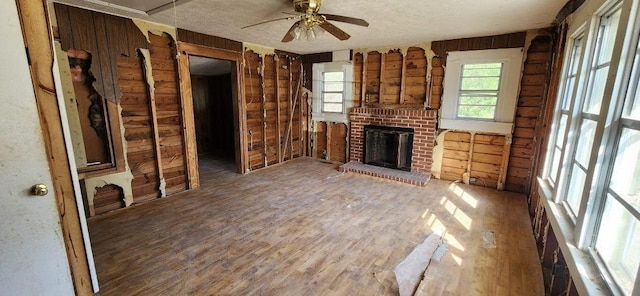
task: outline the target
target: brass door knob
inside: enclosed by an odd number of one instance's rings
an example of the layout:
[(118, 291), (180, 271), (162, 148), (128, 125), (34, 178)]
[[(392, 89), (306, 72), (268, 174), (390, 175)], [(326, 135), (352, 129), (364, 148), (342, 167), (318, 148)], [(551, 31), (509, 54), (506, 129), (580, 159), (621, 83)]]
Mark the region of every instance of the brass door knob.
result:
[(31, 188), (31, 192), (33, 195), (40, 196), (44, 196), (48, 194), (48, 189), (46, 185), (42, 184), (36, 184)]

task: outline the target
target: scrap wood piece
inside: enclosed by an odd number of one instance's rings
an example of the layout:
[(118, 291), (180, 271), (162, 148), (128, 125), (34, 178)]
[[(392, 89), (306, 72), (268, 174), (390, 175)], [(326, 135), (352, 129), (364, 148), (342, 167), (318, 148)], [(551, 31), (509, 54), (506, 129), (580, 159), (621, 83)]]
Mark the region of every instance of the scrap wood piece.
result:
[(442, 243), (444, 233), (439, 231), (431, 234), (420, 244), (416, 246), (406, 258), (402, 261), (391, 271), (383, 271), (374, 273), (374, 275), (384, 288), (385, 295), (390, 295), (409, 296), (414, 295), (419, 285), (422, 281), (425, 272), (429, 264), (434, 253)]

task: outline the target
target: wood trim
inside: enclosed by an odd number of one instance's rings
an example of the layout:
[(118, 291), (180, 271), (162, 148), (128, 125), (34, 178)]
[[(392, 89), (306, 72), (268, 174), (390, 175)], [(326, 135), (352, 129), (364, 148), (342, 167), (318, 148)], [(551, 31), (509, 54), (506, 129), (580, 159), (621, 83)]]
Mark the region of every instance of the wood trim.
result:
[(408, 49), (407, 52), (403, 54), (402, 62), (401, 79), (401, 87), (399, 100), (399, 104), (404, 104), (404, 100), (406, 88), (406, 61), (407, 63), (406, 58), (408, 54)]
[[(261, 55), (261, 69), (262, 69), (261, 89), (262, 97), (261, 95), (262, 105), (262, 136), (263, 146), (262, 144), (263, 152), (263, 167), (267, 167), (269, 166), (267, 154), (267, 125), (266, 97), (265, 86), (265, 79), (264, 75), (265, 63), (265, 55)], [(277, 75), (276, 78), (277, 80)]]
[(366, 68), (368, 54), (363, 53), (362, 56), (362, 76), (360, 101), (360, 105), (354, 107), (360, 107), (364, 106), (369, 103), (367, 99), (366, 101), (367, 96), (366, 89), (366, 76), (367, 66)]
[[(149, 110), (151, 117), (151, 121), (152, 125), (151, 127), (153, 134), (153, 138), (157, 169), (158, 171), (158, 176), (157, 178), (161, 185), (164, 179), (163, 173), (164, 171), (162, 163), (163, 162), (162, 157), (160, 139), (158, 124), (158, 119), (154, 88), (151, 88), (149, 94)], [(145, 80), (148, 84), (155, 85), (154, 79), (152, 74), (151, 63), (151, 53), (147, 50), (143, 50), (142, 58), (146, 61), (143, 63), (144, 67), (143, 75)], [(166, 197), (166, 187), (163, 191), (161, 186), (161, 197)]]
[(505, 188), (509, 162), (512, 140), (512, 135), (508, 134), (510, 135), (505, 135), (505, 142), (503, 148), (501, 166), (499, 175), (498, 179), (497, 188), (499, 190), (504, 190)]
[(274, 70), (275, 84), (275, 89), (276, 111), (276, 121), (277, 137), (278, 135), (277, 142), (277, 156), (278, 162), (282, 162), (282, 134), (281, 129), (280, 98), (281, 93), (280, 90), (280, 80), (278, 74), (280, 67), (280, 59), (278, 55), (274, 55), (274, 64), (275, 72)]
[(234, 127), (236, 147), (236, 165), (239, 173), (243, 174), (247, 172), (249, 167), (246, 143), (245, 137), (246, 133), (246, 103), (244, 93), (244, 80), (243, 76), (244, 60), (244, 52), (237, 52), (229, 50), (198, 45), (176, 41), (178, 52), (178, 66), (180, 77), (181, 99), (183, 106), (183, 123), (184, 127), (187, 158), (187, 167), (190, 188), (195, 188), (199, 186), (196, 144), (194, 115), (193, 108), (193, 102), (188, 61), (188, 56), (193, 55), (225, 60), (235, 62), (236, 68), (237, 99), (233, 103), (233, 108), (237, 116), (234, 120)]
[(188, 55), (182, 54), (179, 50), (177, 59), (178, 61), (178, 69), (180, 93), (180, 99), (182, 107), (183, 129), (183, 134), (185, 146), (186, 160), (187, 180), (188, 189), (199, 188), (199, 176), (197, 156), (197, 147), (195, 131), (195, 123), (193, 105), (193, 98), (190, 75)]
[(215, 48), (199, 45), (192, 44), (183, 42), (177, 42), (177, 45), (180, 52), (186, 52), (190, 55), (194, 55), (226, 60), (235, 61), (242, 61), (242, 54), (243, 53), (224, 49)]
[(80, 218), (75, 197), (70, 165), (62, 131), (62, 120), (58, 111), (59, 107), (55, 91), (55, 85), (52, 71), (53, 63), (53, 51), (51, 44), (50, 22), (48, 16), (46, 1), (35, 1), (17, 0), (18, 11), (20, 18), (25, 46), (29, 48), (29, 56), (38, 58), (31, 58), (31, 74), (34, 86), (34, 90), (52, 179), (61, 227), (74, 288), (77, 295), (93, 295), (91, 280), (80, 222)]

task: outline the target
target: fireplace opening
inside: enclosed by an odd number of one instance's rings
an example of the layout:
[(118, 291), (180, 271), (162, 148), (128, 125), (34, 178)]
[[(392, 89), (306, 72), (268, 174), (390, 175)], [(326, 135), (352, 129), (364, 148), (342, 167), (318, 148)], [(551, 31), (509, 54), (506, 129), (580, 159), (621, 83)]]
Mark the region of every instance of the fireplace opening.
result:
[(407, 171), (411, 171), (411, 166), (413, 142), (414, 130), (411, 128), (405, 128), (385, 126), (364, 125), (365, 137), (364, 163), (367, 164)]

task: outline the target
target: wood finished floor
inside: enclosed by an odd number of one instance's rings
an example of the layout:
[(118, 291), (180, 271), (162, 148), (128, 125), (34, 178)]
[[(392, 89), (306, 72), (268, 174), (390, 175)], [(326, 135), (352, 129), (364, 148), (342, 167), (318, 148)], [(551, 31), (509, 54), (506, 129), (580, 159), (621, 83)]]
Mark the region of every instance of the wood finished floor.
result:
[[(541, 271), (529, 222), (524, 196), (477, 187), (433, 180), (423, 188), (351, 173), (340, 174), (335, 165), (304, 158), (242, 176), (232, 173), (234, 165), (209, 159), (200, 162), (202, 188), (89, 219), (90, 232), (102, 295), (385, 295), (385, 290), (372, 274), (378, 271), (391, 270), (433, 231), (445, 228), (449, 251), (441, 261), (432, 261), (418, 295), (544, 295)], [(483, 248), (483, 236), (488, 229), (494, 231), (497, 248)]]

